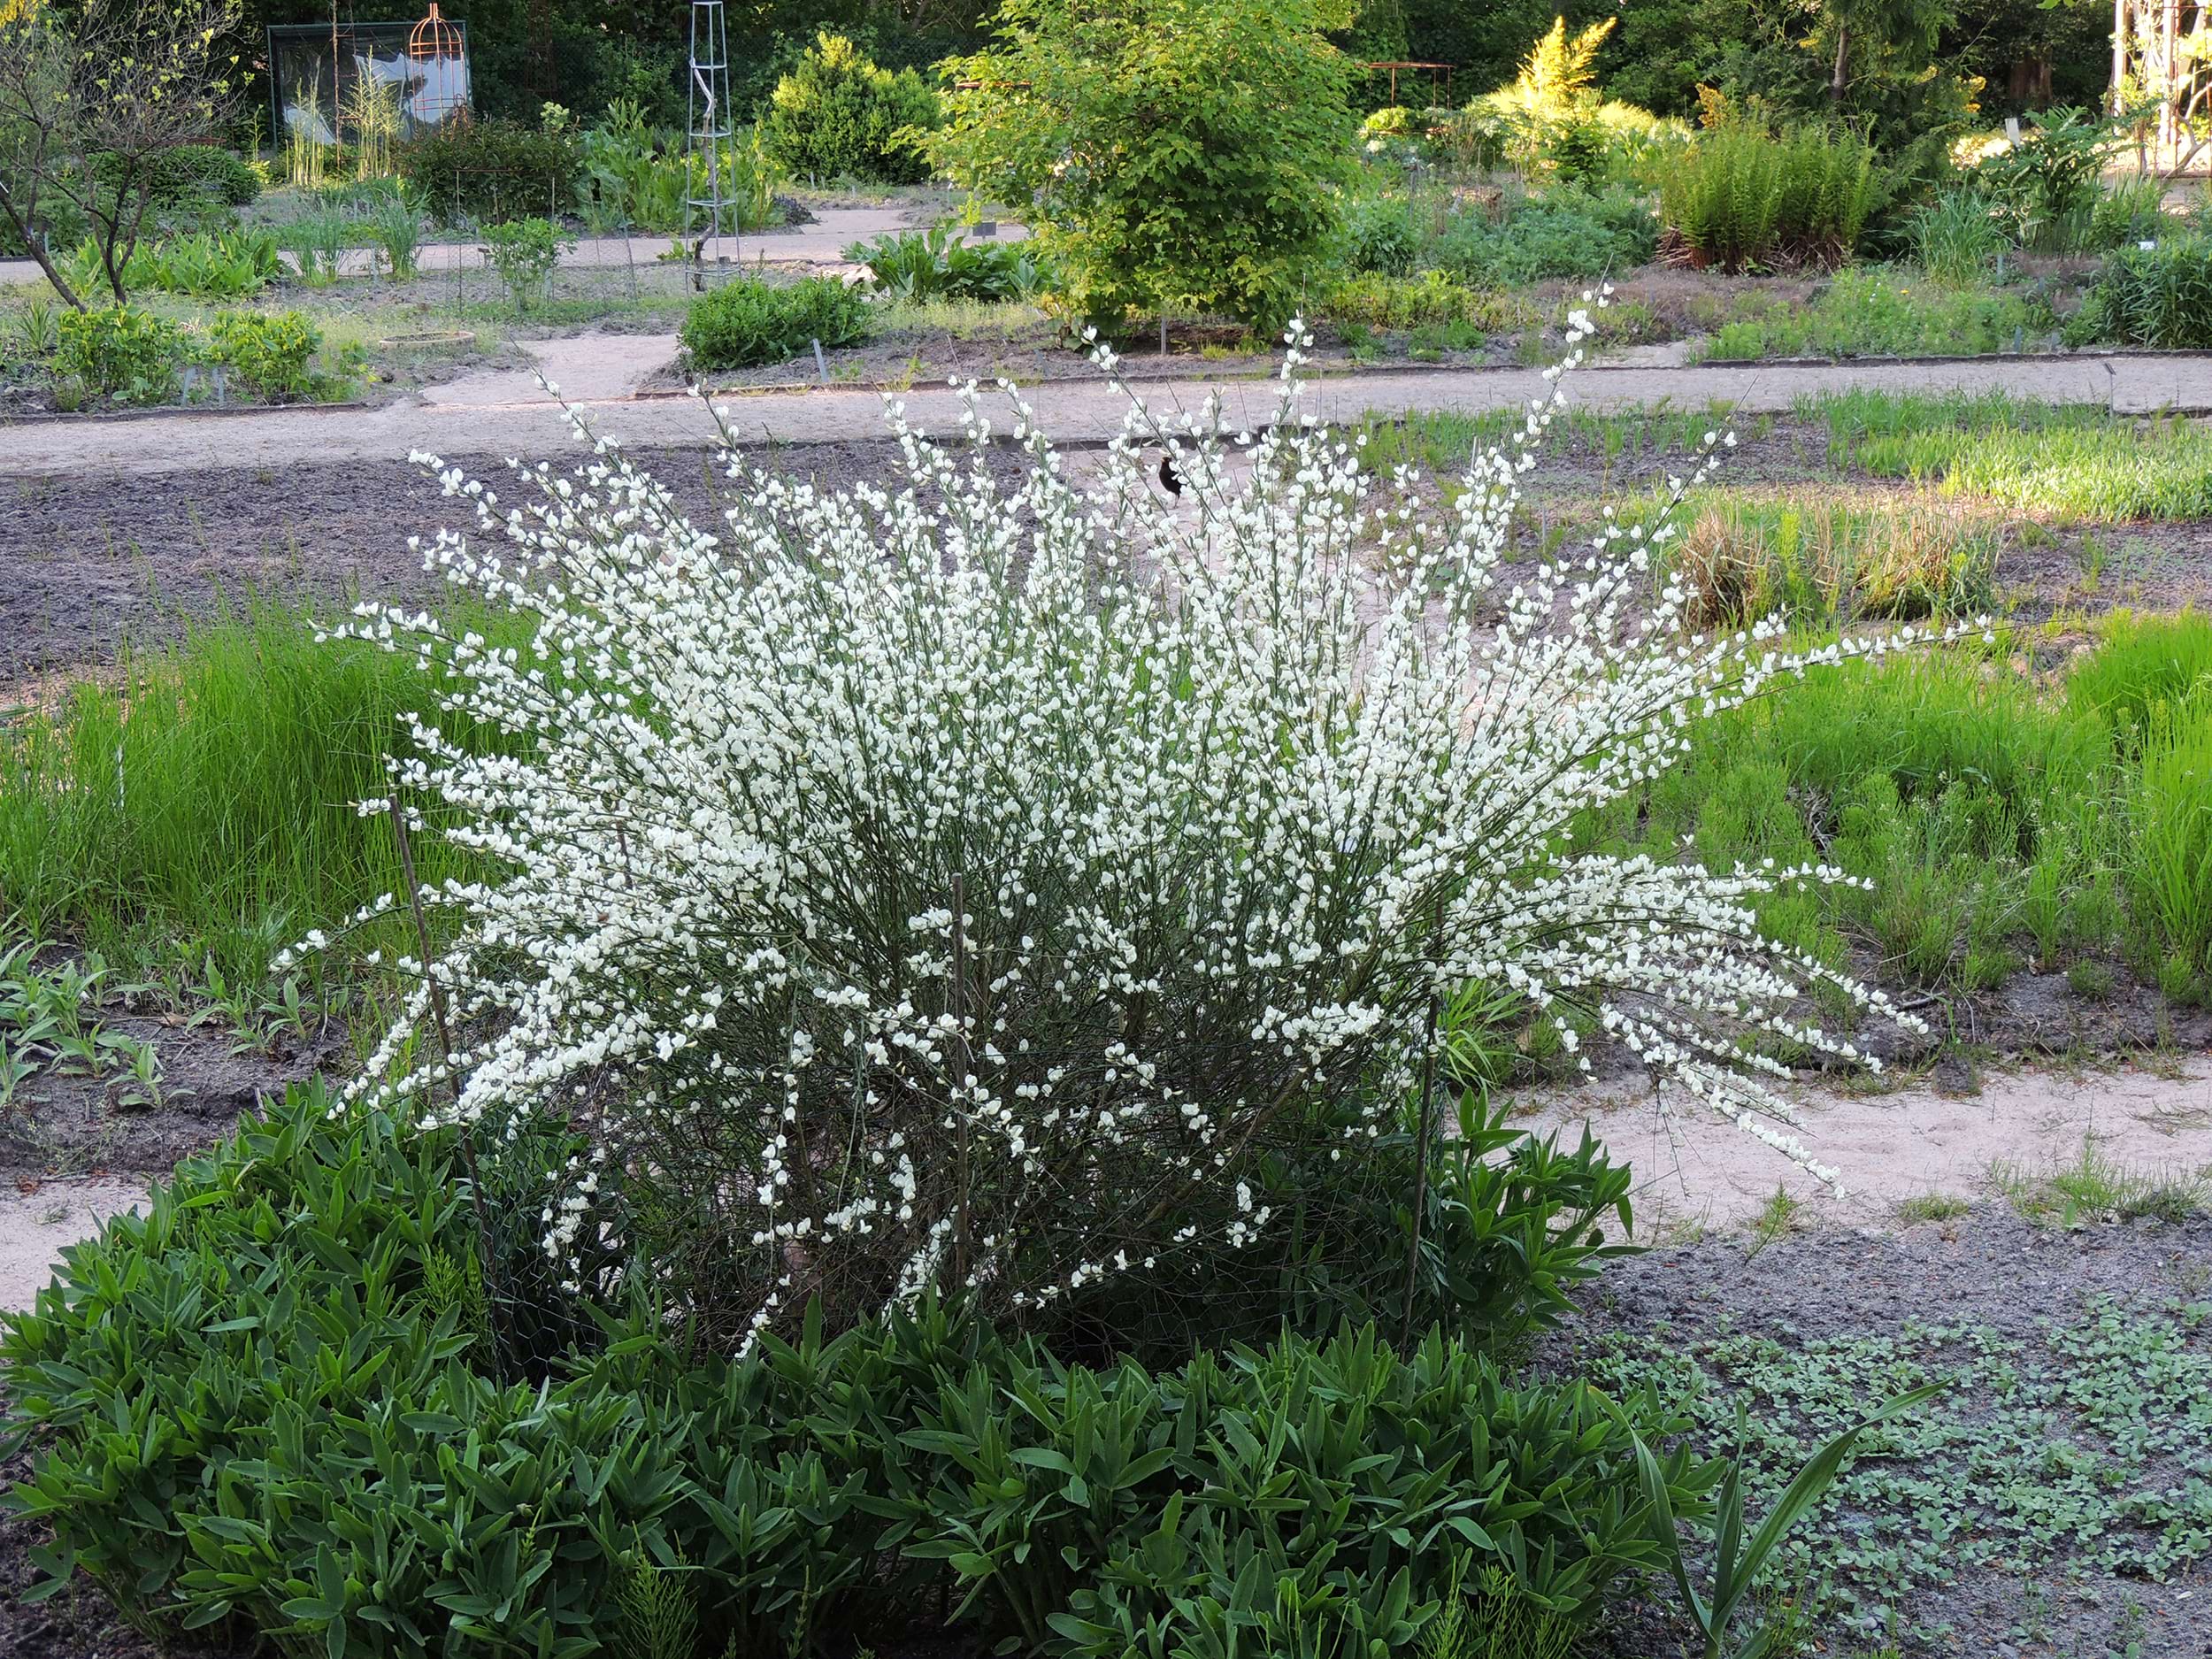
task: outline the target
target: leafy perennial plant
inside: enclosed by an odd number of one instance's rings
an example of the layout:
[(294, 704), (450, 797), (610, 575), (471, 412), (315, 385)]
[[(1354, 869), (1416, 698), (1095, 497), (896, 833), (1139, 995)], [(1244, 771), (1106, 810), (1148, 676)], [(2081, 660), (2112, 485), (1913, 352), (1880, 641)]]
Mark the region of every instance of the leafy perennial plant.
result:
[[(1438, 521), (1301, 411), (1295, 328), (1275, 425), (1225, 442), (1213, 405), (1170, 426), (1136, 401), (1094, 483), (1079, 488), (1010, 385), (1018, 465), (1008, 466), (971, 385), (961, 449), (932, 444), (891, 404), (908, 487), (821, 491), (730, 464), (742, 496), (712, 533), (686, 523), (667, 492), (603, 440), (575, 478), (527, 472), (542, 501), (518, 511), (453, 469), (442, 480), (521, 560), (442, 534), (428, 559), (449, 577), (535, 618), (531, 645), (503, 650), (404, 611), (365, 606), (349, 631), (447, 666), (446, 715), (524, 735), (523, 754), (485, 756), (421, 717), (394, 778), (412, 826), (485, 855), (499, 874), (422, 895), (443, 937), (353, 1100), (423, 1099), (489, 1148), (553, 1112), (589, 1143), (546, 1196), (544, 1248), (572, 1277), (641, 1272), (733, 1346), (822, 1301), (837, 1324), (945, 1286), (1018, 1322), (1118, 1271), (1186, 1276), (1268, 1235), (1270, 1172), (1319, 1156), (1349, 1179), (1402, 1113), (1440, 1000), (1468, 986), (1575, 1041), (1596, 1025), (1819, 1173), (1767, 1087), (1778, 1041), (1850, 1056), (1851, 1044), (1795, 1017), (1817, 981), (1863, 1008), (1878, 996), (1757, 937), (1750, 904), (1778, 883), (1843, 879), (1824, 867), (1713, 872), (1640, 856), (1565, 854), (1571, 822), (1672, 764), (1702, 717), (1845, 648), (1784, 656), (1767, 628), (1702, 640), (1686, 632), (1678, 583), (1647, 602), (1655, 535), (1617, 526), (1504, 593), (1502, 623), (1483, 621), (1531, 453), (1477, 456), (1455, 507)], [(1561, 407), (1557, 388), (1526, 417), (1529, 447)], [(1171, 499), (1153, 482), (1164, 450), (1184, 484)], [(1586, 308), (1571, 316), (1570, 367), (1594, 326)], [(1700, 479), (1724, 442), (1707, 434)]]

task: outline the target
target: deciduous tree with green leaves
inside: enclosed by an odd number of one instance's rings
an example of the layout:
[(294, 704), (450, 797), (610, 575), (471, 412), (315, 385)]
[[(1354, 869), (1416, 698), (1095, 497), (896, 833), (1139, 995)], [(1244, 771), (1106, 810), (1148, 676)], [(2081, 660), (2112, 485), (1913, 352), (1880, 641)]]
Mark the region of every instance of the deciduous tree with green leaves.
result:
[(54, 5), (21, 9), (0, 18), (0, 213), (65, 301), (81, 310), (86, 303), (58, 267), (51, 233), (58, 223), (88, 228), (100, 256), (101, 273), (119, 305), (127, 298), (123, 275), (151, 204), (162, 152), (204, 139), (219, 126), (234, 88), (235, 60), (227, 39), (238, 14), (236, 0), (87, 0), (65, 12)]
[(1323, 35), (1348, 21), (1333, 0), (1008, 0), (995, 47), (952, 65), (951, 122), (932, 142), (933, 157), (957, 183), (1028, 213), (1062, 299), (1076, 315), (1107, 325), (1171, 308), (1213, 311), (1272, 329), (1299, 309), (1306, 272), (1323, 250), (1340, 212), (1338, 187), (1352, 165), (1354, 122), (1348, 105), (1348, 61)]

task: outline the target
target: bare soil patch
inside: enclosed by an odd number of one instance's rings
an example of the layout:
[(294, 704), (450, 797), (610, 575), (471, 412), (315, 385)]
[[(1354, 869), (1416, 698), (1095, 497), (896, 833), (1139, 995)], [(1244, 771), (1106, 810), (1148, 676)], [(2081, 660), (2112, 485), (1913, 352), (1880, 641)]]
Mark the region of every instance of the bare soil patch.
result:
[[(0, 587), (0, 703), (24, 702), (26, 680), (53, 671), (111, 662), (126, 643), (165, 638), (257, 593), (334, 606), (362, 597), (426, 599), (442, 590), (407, 540), (470, 522), (460, 503), (443, 498), (436, 482), (404, 462), (356, 463), (169, 472), (127, 478), (86, 476), (0, 480), (0, 547), (10, 550), (9, 580)], [(702, 522), (716, 515), (729, 487), (710, 449), (636, 450), (635, 455)], [(776, 457), (783, 471), (826, 487), (884, 476), (897, 457), (884, 444), (785, 447)], [(499, 468), (478, 469), (498, 488)]]

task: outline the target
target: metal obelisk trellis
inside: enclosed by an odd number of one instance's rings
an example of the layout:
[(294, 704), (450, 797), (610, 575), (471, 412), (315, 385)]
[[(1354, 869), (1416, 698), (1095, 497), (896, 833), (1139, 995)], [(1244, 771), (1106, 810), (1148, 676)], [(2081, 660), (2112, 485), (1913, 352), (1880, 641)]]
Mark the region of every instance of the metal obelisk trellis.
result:
[(691, 9), (687, 138), (687, 234), (701, 266), (723, 259), (722, 239), (726, 233), (733, 243), (728, 255), (734, 258), (739, 226), (737, 204), (727, 196), (724, 165), (732, 131), (726, 24), (724, 0), (694, 0)]

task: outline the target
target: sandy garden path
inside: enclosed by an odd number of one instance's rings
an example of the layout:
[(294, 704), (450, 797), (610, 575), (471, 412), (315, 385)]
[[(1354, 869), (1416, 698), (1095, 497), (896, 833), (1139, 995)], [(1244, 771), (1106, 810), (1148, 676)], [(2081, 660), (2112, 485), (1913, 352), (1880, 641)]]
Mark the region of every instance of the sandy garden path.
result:
[[(1806, 1087), (1794, 1092), (1806, 1120), (1804, 1138), (1819, 1157), (1841, 1170), (1848, 1196), (1838, 1201), (1785, 1160), (1707, 1109), (1686, 1105), (1671, 1124), (1655, 1110), (1647, 1085), (1621, 1082), (1525, 1094), (1517, 1121), (1538, 1131), (1556, 1127), (1571, 1144), (1583, 1125), (1637, 1171), (1637, 1236), (1659, 1243), (1743, 1227), (1761, 1213), (1779, 1185), (1801, 1201), (1793, 1225), (1886, 1234), (1916, 1224), (1899, 1205), (1931, 1195), (1979, 1203), (2004, 1202), (1993, 1165), (2032, 1184), (2081, 1164), (2086, 1144), (2105, 1164), (2146, 1179), (2212, 1180), (2212, 1059), (2195, 1055), (2155, 1067), (2124, 1064), (2082, 1071), (2030, 1069), (1989, 1072), (1973, 1096), (1947, 1096), (1920, 1085), (1886, 1094), (1846, 1094)], [(144, 1179), (108, 1177), (21, 1180), (0, 1195), (0, 1309), (27, 1308), (64, 1248), (96, 1233), (105, 1217), (143, 1202)]]
[[(843, 251), (850, 243), (912, 227), (918, 223), (911, 208), (897, 205), (820, 209), (814, 223), (746, 233), (725, 239), (721, 257), (736, 264), (831, 265), (843, 263)], [(603, 269), (652, 265), (670, 249), (673, 237), (662, 235), (579, 237), (562, 256), (565, 266)], [(459, 269), (480, 269), (485, 263), (481, 247), (472, 241), (426, 243), (419, 262), (419, 276), (426, 280)], [(37, 264), (28, 259), (0, 260), (0, 285), (44, 282)], [(365, 276), (375, 269), (370, 250), (355, 248), (342, 257), (340, 275)], [(1027, 234), (1023, 226), (1000, 220), (995, 234), (997, 240), (1020, 240)]]
[[(397, 461), (419, 449), (446, 456), (557, 457), (578, 449), (557, 403), (528, 371), (500, 370), (465, 376), (378, 409), (311, 408), (41, 419), (0, 427), (0, 478), (283, 466), (288, 462)], [(1940, 361), (1586, 367), (1571, 382), (1573, 401), (1598, 410), (1659, 405), (1694, 409), (1724, 401), (1745, 411), (1784, 411), (1806, 395), (1858, 388), (1901, 391), (2001, 391), (2046, 402), (2106, 404), (2123, 413), (2212, 411), (2212, 355), (2119, 355)], [(530, 343), (540, 371), (602, 432), (635, 447), (708, 443), (714, 430), (707, 410), (687, 395), (639, 395), (673, 365), (678, 349), (673, 335), (583, 335)], [(1322, 419), (1514, 407), (1546, 389), (1536, 370), (1507, 368), (1363, 373), (1316, 377), (1305, 409)], [(785, 388), (715, 396), (742, 439), (757, 443), (836, 442), (883, 437), (883, 394), (869, 389)], [(1126, 403), (1110, 385), (1083, 380), (1044, 383), (1025, 390), (1045, 428), (1062, 442), (1099, 442), (1119, 431)], [(1193, 410), (1218, 391), (1230, 430), (1265, 422), (1277, 405), (1276, 387), (1267, 379), (1187, 379), (1147, 381), (1146, 396), (1160, 410)], [(910, 418), (928, 431), (949, 429), (957, 416), (955, 395), (940, 385), (900, 394)]]
[(2022, 1068), (1985, 1071), (1975, 1094), (1948, 1093), (1922, 1082), (1888, 1093), (1846, 1093), (1802, 1086), (1787, 1091), (1804, 1119), (1800, 1136), (1816, 1159), (1839, 1170), (1846, 1194), (1841, 1199), (1767, 1147), (1676, 1091), (1663, 1113), (1647, 1081), (1623, 1079), (1525, 1094), (1517, 1121), (1539, 1129), (1558, 1128), (1571, 1146), (1585, 1127), (1637, 1172), (1636, 1232), (1647, 1241), (1740, 1226), (1756, 1218), (1780, 1188), (1800, 1202), (1797, 1220), (1880, 1232), (1912, 1221), (1916, 1200), (1996, 1200), (2008, 1183), (2033, 1189), (2084, 1163), (2141, 1179), (2212, 1188), (2212, 1058), (2193, 1055), (2070, 1070)]

